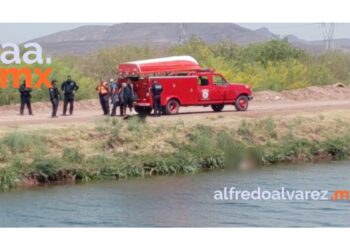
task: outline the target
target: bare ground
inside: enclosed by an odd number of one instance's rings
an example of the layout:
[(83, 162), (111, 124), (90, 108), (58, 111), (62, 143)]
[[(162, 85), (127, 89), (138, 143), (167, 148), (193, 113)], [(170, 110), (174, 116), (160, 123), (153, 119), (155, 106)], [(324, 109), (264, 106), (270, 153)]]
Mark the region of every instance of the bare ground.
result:
[[(350, 87), (340, 87), (336, 85), (319, 87), (310, 87), (303, 89), (278, 92), (268, 91), (254, 92), (254, 98), (247, 112), (236, 112), (233, 106), (227, 105), (222, 113), (214, 113), (210, 107), (181, 107), (179, 116), (163, 116), (159, 118), (150, 117), (149, 119), (156, 119), (165, 122), (173, 120), (189, 120), (207, 118), (218, 118), (222, 117), (241, 118), (249, 118), (269, 116), (290, 116), (299, 115), (302, 113), (311, 113), (327, 111), (333, 111), (350, 110)], [(64, 128), (83, 125), (94, 124), (103, 119), (102, 112), (97, 99), (95, 100), (88, 100), (76, 102), (74, 115), (50, 119), (51, 104), (49, 102), (33, 104), (34, 116), (25, 115), (20, 117), (19, 112), (19, 105), (0, 106), (0, 129), (4, 130), (16, 127), (31, 128), (31, 127)], [(62, 110), (62, 101), (59, 108), (59, 114)]]

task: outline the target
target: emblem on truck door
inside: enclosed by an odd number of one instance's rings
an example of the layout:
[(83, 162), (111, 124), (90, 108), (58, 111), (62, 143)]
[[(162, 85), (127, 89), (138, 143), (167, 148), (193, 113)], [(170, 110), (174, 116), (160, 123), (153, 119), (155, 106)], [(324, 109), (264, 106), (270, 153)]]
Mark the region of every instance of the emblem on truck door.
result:
[(207, 89), (203, 89), (202, 92), (202, 99), (206, 100), (209, 99), (209, 90)]

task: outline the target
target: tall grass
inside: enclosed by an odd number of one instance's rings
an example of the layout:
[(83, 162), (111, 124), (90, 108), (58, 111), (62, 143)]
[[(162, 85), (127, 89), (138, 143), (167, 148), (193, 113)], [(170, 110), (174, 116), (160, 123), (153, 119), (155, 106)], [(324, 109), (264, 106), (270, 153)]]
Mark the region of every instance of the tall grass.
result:
[(38, 148), (41, 148), (45, 142), (45, 137), (34, 134), (29, 134), (17, 131), (15, 131), (8, 134), (6, 134), (2, 139), (1, 137), (0, 144), (2, 145), (2, 149), (3, 151), (5, 146), (6, 147), (13, 153), (21, 153)]
[(0, 189), (3, 190), (7, 190), (17, 186), (17, 185), (20, 181), (18, 174), (13, 171), (14, 170), (8, 169), (1, 169), (0, 172)]
[(67, 160), (68, 162), (75, 163), (82, 163), (84, 159), (85, 155), (81, 153), (78, 148), (69, 148), (65, 147), (63, 151), (63, 159)]
[(146, 117), (137, 116), (133, 116), (127, 120), (127, 129), (130, 131), (139, 131), (143, 128), (141, 127), (146, 124)]

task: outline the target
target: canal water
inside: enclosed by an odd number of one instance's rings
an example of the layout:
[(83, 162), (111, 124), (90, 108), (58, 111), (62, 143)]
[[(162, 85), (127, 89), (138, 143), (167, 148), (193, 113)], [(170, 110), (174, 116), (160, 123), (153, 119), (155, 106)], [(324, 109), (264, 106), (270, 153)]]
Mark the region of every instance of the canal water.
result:
[(214, 192), (225, 187), (233, 187), (237, 190), (255, 190), (259, 187), (263, 190), (278, 190), (283, 187), (287, 190), (327, 190), (332, 191), (342, 189), (350, 190), (350, 162), (336, 162), (332, 163), (315, 164), (296, 166), (283, 166), (266, 168), (250, 172), (239, 172), (227, 169), (222, 171), (211, 173), (205, 173), (183, 176), (168, 176), (120, 181), (97, 182), (85, 184), (39, 187), (0, 193), (0, 227), (7, 227), (350, 227), (350, 201), (314, 200), (218, 200), (214, 199)]

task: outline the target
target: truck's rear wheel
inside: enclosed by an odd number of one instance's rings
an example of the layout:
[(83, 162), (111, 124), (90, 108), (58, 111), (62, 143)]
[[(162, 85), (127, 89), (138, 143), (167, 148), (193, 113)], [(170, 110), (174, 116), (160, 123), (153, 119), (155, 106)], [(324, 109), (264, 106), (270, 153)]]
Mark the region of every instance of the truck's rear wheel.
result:
[(235, 103), (235, 107), (237, 111), (246, 111), (248, 109), (248, 105), (249, 101), (247, 96), (243, 95), (242, 95), (238, 97)]
[(221, 104), (219, 105), (211, 105), (211, 109), (212, 108), (214, 112), (221, 112), (223, 110), (224, 106), (225, 105)]
[(139, 106), (135, 106), (134, 108), (137, 113), (141, 115), (149, 115), (151, 113), (152, 109), (151, 107), (145, 107)]
[(178, 101), (174, 99), (172, 99), (168, 101), (165, 107), (165, 113), (168, 115), (174, 115), (178, 113), (180, 105)]

